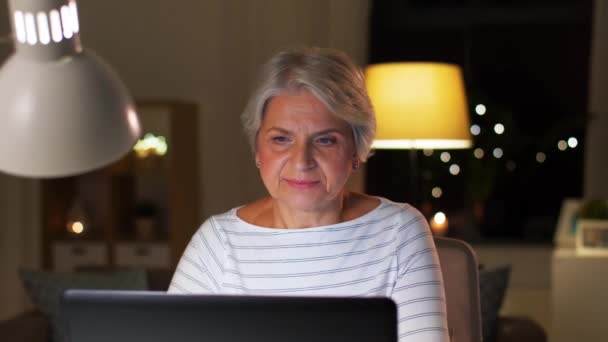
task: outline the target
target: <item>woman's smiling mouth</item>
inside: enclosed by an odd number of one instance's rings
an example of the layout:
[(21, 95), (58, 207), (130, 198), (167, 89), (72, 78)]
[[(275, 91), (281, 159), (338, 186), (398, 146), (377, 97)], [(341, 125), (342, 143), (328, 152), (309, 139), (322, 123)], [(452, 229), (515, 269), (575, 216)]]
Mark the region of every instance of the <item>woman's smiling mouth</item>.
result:
[(320, 181), (297, 180), (288, 179), (284, 179), (289, 185), (295, 188), (300, 189), (308, 189), (314, 187), (320, 183)]

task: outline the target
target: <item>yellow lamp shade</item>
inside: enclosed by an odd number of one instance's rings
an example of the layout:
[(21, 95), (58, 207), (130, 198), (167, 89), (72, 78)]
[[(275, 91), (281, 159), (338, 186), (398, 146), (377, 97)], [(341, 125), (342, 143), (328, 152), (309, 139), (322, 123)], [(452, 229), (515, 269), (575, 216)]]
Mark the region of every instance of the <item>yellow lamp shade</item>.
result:
[(366, 70), (366, 83), (368, 92), (375, 110), (377, 123), (377, 133), (372, 147), (378, 149), (451, 149), (471, 147), (472, 143), (469, 131), (470, 125), (462, 73), (458, 66), (444, 63), (385, 63), (370, 65)]

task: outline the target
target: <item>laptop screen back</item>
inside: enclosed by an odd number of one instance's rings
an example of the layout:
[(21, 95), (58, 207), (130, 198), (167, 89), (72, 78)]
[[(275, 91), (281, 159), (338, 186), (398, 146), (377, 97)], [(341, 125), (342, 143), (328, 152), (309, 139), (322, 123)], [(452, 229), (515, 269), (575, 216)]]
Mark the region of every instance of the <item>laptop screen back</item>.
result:
[(392, 342), (397, 341), (397, 317), (395, 303), (386, 298), (280, 297), (188, 295), (177, 295), (155, 292), (81, 290), (68, 290), (62, 298), (63, 314), (67, 321), (68, 336), (71, 342), (131, 342), (135, 341), (156, 342), (166, 341), (245, 342), (265, 341), (314, 342)]

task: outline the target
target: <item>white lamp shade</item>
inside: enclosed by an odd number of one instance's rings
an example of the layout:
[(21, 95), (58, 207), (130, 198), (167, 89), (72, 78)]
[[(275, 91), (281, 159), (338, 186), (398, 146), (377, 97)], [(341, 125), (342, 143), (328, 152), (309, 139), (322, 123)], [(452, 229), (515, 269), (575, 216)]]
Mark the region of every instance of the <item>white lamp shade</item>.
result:
[(376, 114), (377, 126), (376, 137), (372, 146), (377, 149), (441, 149), (468, 148), (472, 145), (468, 112), (464, 84), (459, 66), (442, 63), (383, 63), (369, 66), (366, 70), (366, 86)]
[(78, 16), (74, 0), (11, 0), (11, 5), (13, 29), (16, 35), (16, 52), (4, 63), (0, 72), (0, 171), (14, 175), (39, 178), (68, 176), (86, 172), (113, 162), (129, 152), (141, 133), (140, 123), (132, 100), (126, 88), (111, 68), (91, 51), (82, 49), (80, 44)]
[(14, 54), (0, 70), (0, 145), (0, 170), (10, 174), (31, 177), (54, 177), (67, 176), (92, 170), (116, 160), (128, 152), (136, 141), (141, 131), (135, 108), (127, 91), (118, 78), (106, 64), (91, 52), (84, 52), (55, 61), (42, 63), (21, 58)]

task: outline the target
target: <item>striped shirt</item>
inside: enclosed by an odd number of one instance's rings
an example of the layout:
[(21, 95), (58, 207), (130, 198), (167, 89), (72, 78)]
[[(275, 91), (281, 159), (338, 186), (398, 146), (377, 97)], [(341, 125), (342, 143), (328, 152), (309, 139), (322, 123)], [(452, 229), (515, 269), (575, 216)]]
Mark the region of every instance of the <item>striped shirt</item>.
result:
[(237, 216), (237, 208), (208, 219), (193, 236), (178, 265), (169, 288), (170, 293), (202, 293), (260, 295), (343, 296), (381, 296), (391, 298), (397, 304), (399, 341), (448, 341), (445, 300), (441, 274), (433, 239), (424, 217), (413, 206), (393, 202), (380, 197), (381, 205), (357, 219), (331, 225), (301, 229), (277, 229), (261, 227), (248, 223)]

